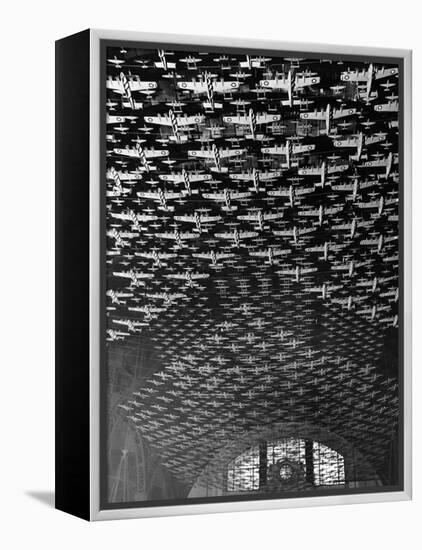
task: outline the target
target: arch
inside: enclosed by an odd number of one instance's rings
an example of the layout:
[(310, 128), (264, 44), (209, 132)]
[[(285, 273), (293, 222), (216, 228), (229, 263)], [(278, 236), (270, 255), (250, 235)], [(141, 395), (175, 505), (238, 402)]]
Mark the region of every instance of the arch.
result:
[[(236, 440), (231, 442), (209, 461), (207, 465), (190, 490), (189, 497), (220, 496), (226, 494), (236, 494), (235, 490), (230, 491), (227, 487), (227, 474), (230, 463), (242, 454), (252, 450), (255, 454), (261, 442), (271, 443), (282, 440), (296, 440), (309, 441), (325, 447), (342, 457), (344, 461), (344, 482), (343, 486), (358, 487), (374, 485), (378, 486), (382, 484), (375, 471), (362, 454), (350, 443), (340, 436), (324, 428), (310, 424), (293, 422), (287, 423), (280, 422), (263, 429), (258, 428), (241, 435)], [(269, 485), (264, 489), (255, 483), (249, 490), (256, 492), (280, 491), (280, 486)], [(303, 491), (323, 487), (324, 483), (316, 483), (312, 484), (306, 481), (306, 474), (300, 487)], [(286, 488), (292, 490), (287, 483)]]

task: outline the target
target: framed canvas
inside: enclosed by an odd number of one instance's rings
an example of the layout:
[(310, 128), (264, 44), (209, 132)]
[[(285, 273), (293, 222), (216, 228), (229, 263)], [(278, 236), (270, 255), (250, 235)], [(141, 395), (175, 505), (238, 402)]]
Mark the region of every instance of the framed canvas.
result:
[(90, 520), (411, 499), (411, 51), (402, 50), (95, 30), (87, 30), (56, 42), (56, 306), (56, 507)]

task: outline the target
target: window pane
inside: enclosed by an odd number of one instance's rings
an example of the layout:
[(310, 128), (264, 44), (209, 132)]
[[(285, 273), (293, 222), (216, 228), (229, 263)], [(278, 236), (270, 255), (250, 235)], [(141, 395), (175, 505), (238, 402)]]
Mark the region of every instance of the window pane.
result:
[[(254, 446), (238, 456), (228, 464), (227, 473), (227, 491), (251, 491), (259, 489), (259, 446)], [(314, 476), (314, 485), (318, 487), (336, 485), (345, 483), (345, 469), (343, 456), (322, 443), (313, 441), (312, 453)], [(305, 467), (306, 463), (306, 445), (304, 439), (294, 438), (284, 438), (267, 443), (267, 469), (279, 461), (287, 460)]]
[(345, 482), (345, 476), (344, 459), (340, 454), (319, 442), (313, 442), (314, 473), (315, 485), (319, 486), (324, 485), (331, 485), (340, 484)]

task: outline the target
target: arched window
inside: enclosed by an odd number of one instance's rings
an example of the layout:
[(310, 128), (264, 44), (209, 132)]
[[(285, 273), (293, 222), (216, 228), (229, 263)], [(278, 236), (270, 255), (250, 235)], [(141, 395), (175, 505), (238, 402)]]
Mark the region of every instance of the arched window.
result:
[(320, 442), (306, 439), (292, 438), (284, 438), (273, 441), (263, 442), (248, 449), (228, 463), (227, 471), (226, 490), (230, 492), (285, 489), (290, 490), (317, 487), (338, 486), (345, 483), (345, 473), (344, 456)]

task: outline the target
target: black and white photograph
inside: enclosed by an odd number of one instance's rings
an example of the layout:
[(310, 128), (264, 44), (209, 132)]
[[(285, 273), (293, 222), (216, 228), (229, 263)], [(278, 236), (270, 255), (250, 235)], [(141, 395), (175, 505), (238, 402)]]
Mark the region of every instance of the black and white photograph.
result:
[(387, 550), (414, 549), (420, 537), (422, 436), (420, 395), (422, 267), (420, 252), (422, 187), (418, 181), (421, 148), (422, 36), (417, 5), (409, 0), (355, 0), (346, 4), (328, 0), (288, 3), (275, 0), (199, 3), (194, 0), (147, 2), (20, 0), (2, 5), (3, 84), (0, 90), (2, 102), (2, 364), (5, 375), (1, 389), (2, 449), (1, 547), (7, 550), (262, 550)]
[(259, 51), (105, 41), (102, 47), (103, 201), (103, 330), (101, 431), (101, 500), (103, 508), (399, 491), (403, 488), (401, 240), (400, 234), (402, 185), (401, 132), (402, 67), (396, 59)]

